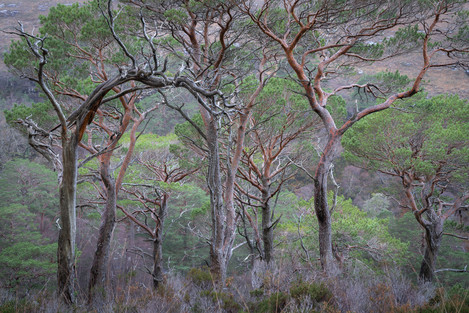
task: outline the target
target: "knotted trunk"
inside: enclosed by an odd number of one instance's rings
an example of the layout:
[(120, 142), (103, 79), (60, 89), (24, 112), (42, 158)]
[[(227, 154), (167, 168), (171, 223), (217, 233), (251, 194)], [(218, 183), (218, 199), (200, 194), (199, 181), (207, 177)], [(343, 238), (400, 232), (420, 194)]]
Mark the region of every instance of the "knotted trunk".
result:
[[(212, 231), (210, 249), (210, 270), (214, 279), (219, 287), (223, 286), (227, 275), (227, 266), (232, 254), (232, 249), (236, 233), (236, 220), (232, 197), (232, 188), (227, 187), (225, 192), (227, 195), (225, 200), (223, 197), (223, 188), (221, 180), (220, 159), (218, 140), (217, 120), (212, 116), (206, 126), (207, 133), (208, 157), (209, 162), (208, 167), (207, 184), (210, 191), (210, 199), (212, 226)], [(226, 179), (228, 185), (235, 178), (229, 172)]]
[(436, 263), (439, 249), (443, 235), (443, 222), (436, 215), (435, 211), (428, 211), (429, 220), (427, 224), (424, 226), (425, 230), (425, 242), (426, 244), (425, 249), (424, 258), (421, 265), (419, 276), (419, 280), (423, 283), (428, 282), (432, 282), (434, 279), (434, 275), (436, 268)]
[(75, 252), (76, 230), (76, 193), (77, 171), (77, 142), (74, 136), (69, 139), (64, 137), (62, 141), (63, 149), (62, 156), (63, 170), (63, 174), (59, 189), (60, 201), (60, 226), (57, 255), (58, 269), (57, 274), (59, 299), (66, 304), (70, 304), (75, 302)]
[(319, 230), (319, 247), (321, 267), (327, 274), (331, 273), (333, 266), (332, 241), (331, 234), (331, 217), (327, 200), (327, 173), (322, 173), (315, 176), (314, 206), (318, 222)]
[(336, 269), (336, 265), (334, 261), (332, 249), (331, 213), (329, 209), (327, 196), (328, 178), (329, 173), (332, 163), (338, 152), (340, 145), (340, 136), (332, 135), (329, 139), (327, 144), (321, 156), (315, 173), (314, 182), (314, 206), (319, 228), (319, 249), (321, 266), (326, 275), (331, 275)]
[(104, 213), (102, 217), (102, 222), (99, 231), (97, 245), (90, 273), (90, 278), (88, 288), (88, 300), (90, 304), (102, 304), (102, 303), (106, 296), (106, 290), (107, 270), (110, 246), (112, 237), (116, 222), (116, 191), (114, 179), (112, 177), (109, 172), (109, 168), (110, 164), (109, 160), (103, 160), (101, 164), (100, 172), (102, 181), (106, 191), (106, 204)]

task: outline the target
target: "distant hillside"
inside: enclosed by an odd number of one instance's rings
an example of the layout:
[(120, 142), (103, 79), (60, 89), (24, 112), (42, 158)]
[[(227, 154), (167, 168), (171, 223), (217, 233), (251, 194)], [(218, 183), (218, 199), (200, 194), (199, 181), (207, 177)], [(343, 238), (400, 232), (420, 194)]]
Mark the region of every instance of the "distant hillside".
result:
[[(81, 3), (87, 2), (83, 0), (15, 0), (17, 1), (0, 2), (0, 30), (10, 30), (17, 25), (18, 20), (22, 22), (27, 30), (37, 29), (39, 25), (39, 15), (46, 15), (51, 7), (59, 3), (69, 5), (76, 2)], [(469, 89), (465, 87), (469, 85), (469, 71), (459, 68), (435, 68), (428, 72), (424, 79), (428, 82), (425, 87), (432, 95), (444, 93), (458, 93), (461, 97), (469, 98)], [(416, 70), (420, 68), (421, 55), (415, 53), (415, 58), (409, 61), (408, 56), (402, 59), (396, 58), (366, 66), (360, 69), (364, 73), (371, 73), (385, 70), (394, 71), (398, 69), (404, 74), (414, 77), (417, 73)], [(14, 36), (0, 31), (0, 51), (2, 54), (7, 50), (10, 43)], [(8, 71), (2, 61), (0, 62), (0, 78), (0, 83), (10, 75), (4, 72)], [(6, 84), (0, 84), (0, 89), (6, 88)]]
[(24, 26), (25, 30), (37, 32), (39, 25), (39, 16), (48, 14), (50, 8), (59, 4), (70, 5), (77, 2), (82, 4), (87, 0), (20, 0), (4, 2), (0, 2), (0, 53), (2, 57), (0, 61), (0, 110), (11, 107), (13, 103), (22, 103), (32, 101), (29, 99), (38, 100), (34, 84), (29, 81), (15, 77), (9, 73), (7, 68), (3, 62), (3, 55), (7, 50), (12, 40), (17, 39), (14, 35), (5, 33), (5, 31), (11, 31), (17, 26), (19, 20)]
[[(65, 4), (82, 3), (86, 0), (20, 0), (11, 1), (5, 2), (0, 2), (0, 50), (2, 54), (7, 50), (10, 42), (16, 36), (4, 33), (4, 31), (13, 30), (13, 27), (17, 26), (18, 21), (22, 22), (26, 30), (30, 30), (37, 29), (39, 25), (39, 16), (48, 14), (50, 8), (60, 3)], [(7, 67), (0, 61), (0, 71), (5, 71)]]

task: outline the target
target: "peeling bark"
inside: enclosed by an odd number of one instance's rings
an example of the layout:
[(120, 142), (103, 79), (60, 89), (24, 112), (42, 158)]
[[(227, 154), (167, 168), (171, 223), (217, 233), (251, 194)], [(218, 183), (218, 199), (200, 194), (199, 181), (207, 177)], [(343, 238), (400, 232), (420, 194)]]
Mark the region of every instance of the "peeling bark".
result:
[[(431, 223), (425, 226), (425, 244), (426, 242), (424, 257), (421, 266), (419, 274), (419, 279), (421, 283), (433, 282), (436, 269), (436, 264), (438, 253), (441, 243), (443, 235), (443, 224), (438, 217), (435, 219), (431, 219)], [(437, 215), (432, 210), (430, 214)]]
[(341, 136), (331, 135), (318, 163), (314, 178), (314, 207), (319, 227), (319, 247), (321, 266), (324, 271), (329, 275), (335, 271), (336, 265), (334, 261), (332, 248), (331, 215), (327, 199), (328, 177), (331, 166), (339, 151)]
[(211, 117), (206, 126), (207, 134), (207, 141), (209, 153), (208, 159), (209, 161), (208, 167), (207, 182), (210, 192), (211, 213), (212, 225), (212, 241), (210, 247), (210, 269), (215, 280), (222, 284), (226, 278), (226, 268), (225, 264), (227, 263), (226, 254), (223, 248), (225, 244), (226, 216), (225, 207), (223, 201), (223, 193), (221, 179), (218, 140), (218, 132), (215, 118)]
[(63, 174), (59, 189), (60, 203), (60, 228), (58, 242), (57, 258), (58, 266), (57, 276), (58, 284), (58, 293), (60, 297), (67, 305), (75, 302), (75, 250), (76, 228), (76, 193), (77, 171), (77, 138), (73, 136), (72, 138), (62, 138), (63, 149), (62, 154)]

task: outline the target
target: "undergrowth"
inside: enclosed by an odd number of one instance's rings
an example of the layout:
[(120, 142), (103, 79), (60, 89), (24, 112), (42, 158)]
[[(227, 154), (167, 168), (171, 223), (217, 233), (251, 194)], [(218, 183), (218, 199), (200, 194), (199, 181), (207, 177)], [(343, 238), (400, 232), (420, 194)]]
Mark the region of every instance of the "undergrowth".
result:
[(263, 313), (298, 312), (358, 312), (431, 313), (453, 312), (458, 313), (469, 313), (469, 291), (457, 285), (448, 290), (441, 288), (435, 288), (431, 285), (415, 285), (396, 274), (368, 275), (362, 273), (353, 275), (339, 274), (331, 278), (323, 278), (320, 273), (315, 273), (310, 270), (285, 267), (270, 271), (263, 278), (264, 282), (261, 288), (252, 289), (248, 275), (228, 279), (229, 285), (217, 289), (207, 268), (191, 269), (186, 276), (172, 275), (167, 276), (164, 283), (156, 290), (133, 284), (123, 287), (114, 288), (107, 296), (107, 302), (100, 305), (100, 309), (87, 306), (85, 299), (79, 297), (80, 302), (70, 309), (58, 305), (55, 294), (43, 292), (26, 296), (19, 299), (3, 290), (0, 293), (0, 313), (27, 312), (160, 312), (221, 312), (234, 313), (238, 312)]

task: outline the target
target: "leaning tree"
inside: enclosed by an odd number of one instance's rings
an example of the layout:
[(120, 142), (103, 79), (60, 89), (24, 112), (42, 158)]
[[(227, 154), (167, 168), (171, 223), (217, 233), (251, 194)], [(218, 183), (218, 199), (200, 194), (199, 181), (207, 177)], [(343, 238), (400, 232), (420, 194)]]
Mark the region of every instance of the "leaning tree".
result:
[[(53, 93), (67, 102), (71, 103), (65, 110), (69, 109), (80, 101), (84, 101), (95, 86), (106, 81), (110, 71), (115, 70), (114, 63), (122, 57), (105, 18), (101, 13), (97, 1), (93, 1), (81, 6), (76, 5), (70, 6), (59, 5), (52, 8), (47, 16), (42, 16), (40, 32), (48, 35), (47, 48), (53, 56), (45, 72), (48, 77)], [(105, 295), (102, 291), (107, 280), (106, 276), (110, 244), (116, 221), (116, 198), (131, 157), (135, 140), (132, 140), (116, 179), (112, 175), (111, 160), (118, 142), (127, 129), (131, 127), (131, 134), (134, 134), (148, 112), (140, 112), (136, 106), (138, 95), (136, 90), (126, 95), (120, 94), (122, 86), (114, 86), (112, 92), (116, 95), (115, 99), (104, 103), (96, 110), (96, 117), (85, 131), (85, 139), (78, 144), (92, 154), (79, 164), (79, 168), (92, 159), (97, 158), (99, 166), (96, 175), (102, 183), (97, 191), (105, 198), (104, 209), (89, 280), (89, 302), (102, 303), (95, 298)], [(127, 19), (117, 24), (118, 29), (126, 28), (130, 30), (133, 20)], [(135, 36), (127, 35), (123, 41), (131, 43), (136, 40)], [(13, 48), (11, 52), (17, 58), (22, 54)], [(33, 123), (24, 118), (21, 123)], [(130, 83), (130, 87), (136, 87), (135, 83)], [(154, 105), (149, 111), (156, 109)], [(131, 140), (136, 137), (131, 135)]]
[[(58, 130), (61, 143), (60, 158), (51, 147), (38, 140), (30, 141), (36, 144), (35, 148), (53, 161), (59, 173), (60, 187), (60, 228), (58, 244), (58, 289), (60, 298), (64, 303), (69, 304), (75, 302), (74, 278), (76, 223), (77, 152), (88, 126), (94, 119), (103, 104), (143, 89), (160, 89), (170, 87), (182, 87), (193, 93), (203, 95), (207, 100), (221, 95), (220, 90), (206, 90), (194, 80), (186, 76), (168, 74), (166, 62), (162, 62), (154, 43), (155, 30), (150, 30), (143, 15), (138, 15), (140, 24), (135, 30), (141, 39), (132, 43), (132, 49), (121, 33), (123, 29), (119, 27), (125, 10), (116, 11), (112, 9), (112, 1), (108, 0), (106, 4), (100, 2), (96, 4), (103, 17), (102, 21), (88, 28), (88, 36), (104, 22), (111, 34), (111, 39), (120, 54), (115, 60), (117, 65), (112, 69), (106, 69), (107, 75), (102, 77), (100, 82), (81, 97), (77, 97), (73, 107), (69, 110), (67, 94), (58, 93), (57, 90), (66, 90), (67, 85), (56, 85), (54, 78), (54, 57), (58, 58), (63, 49), (49, 49), (49, 43), (57, 39), (42, 33), (36, 34), (26, 32), (21, 23), (12, 33), (21, 37), (21, 41), (12, 44), (11, 52), (5, 55), (6, 63), (21, 75), (35, 82), (52, 106), (59, 121), (59, 126), (51, 131), (44, 131), (32, 123), (29, 128), (34, 132), (30, 136), (52, 138), (51, 132)], [(71, 30), (69, 40), (77, 42), (83, 40)], [(69, 68), (79, 66), (72, 61)], [(87, 54), (87, 49), (79, 53)], [(98, 60), (98, 65), (106, 66)], [(59, 72), (65, 76), (69, 72)], [(99, 38), (95, 40), (99, 43)]]

